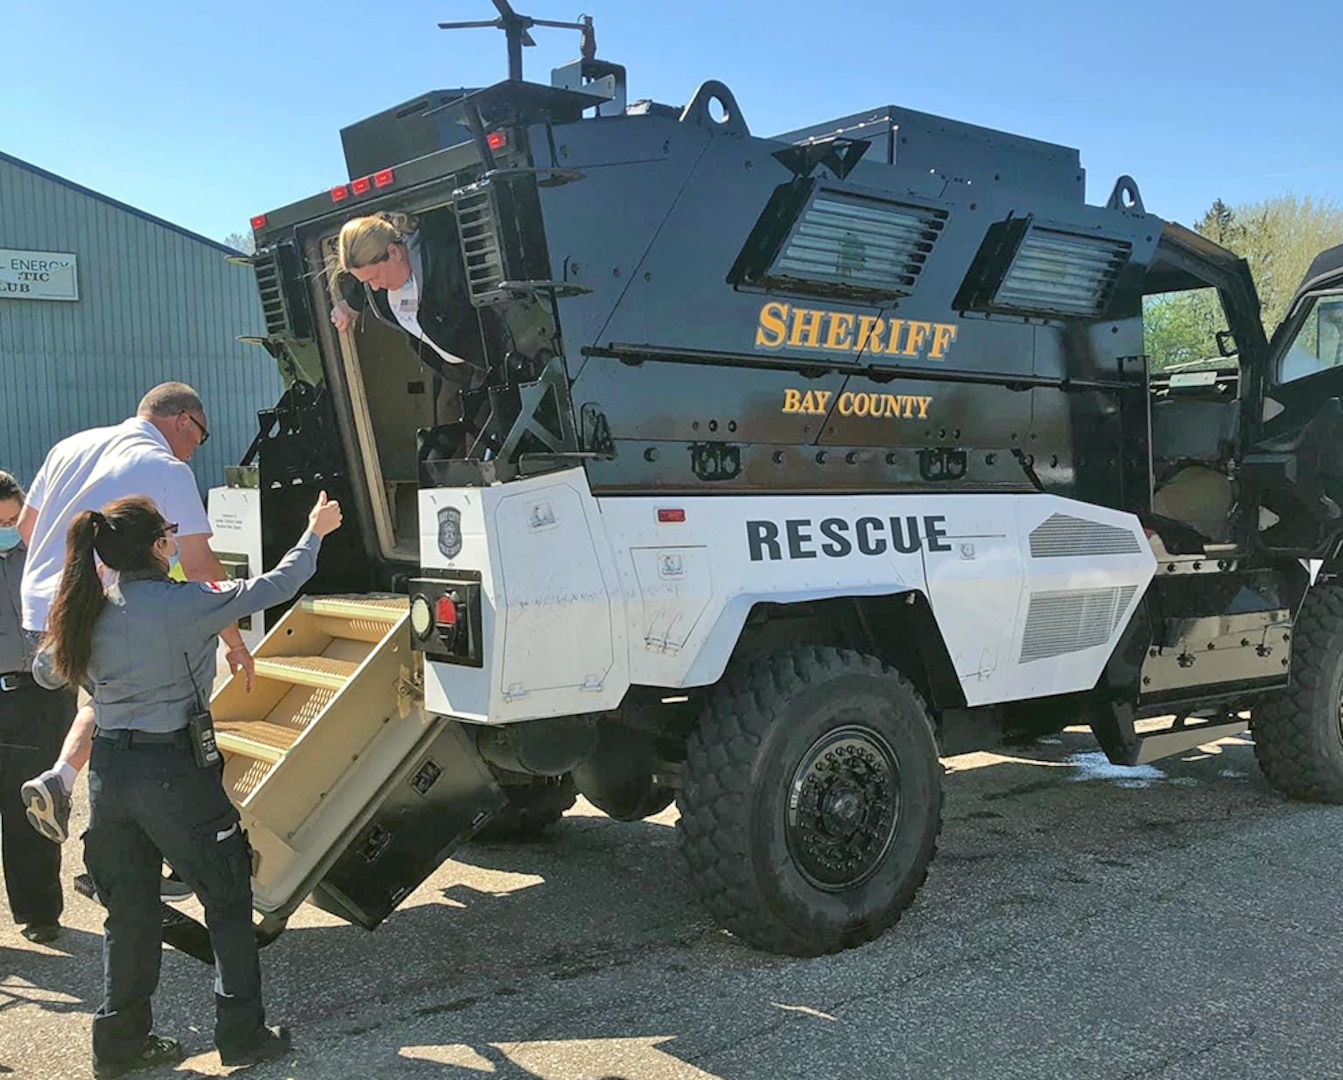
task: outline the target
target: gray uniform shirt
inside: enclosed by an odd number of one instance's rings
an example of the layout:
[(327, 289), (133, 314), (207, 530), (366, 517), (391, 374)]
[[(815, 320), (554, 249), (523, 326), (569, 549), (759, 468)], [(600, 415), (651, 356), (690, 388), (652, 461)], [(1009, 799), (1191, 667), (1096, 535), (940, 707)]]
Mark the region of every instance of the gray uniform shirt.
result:
[(90, 668), (97, 727), (106, 730), (128, 729), (167, 733), (185, 727), (195, 698), (193, 676), (203, 701), (208, 702), (215, 674), (217, 634), (239, 618), (291, 599), (315, 572), (321, 538), (307, 531), (297, 545), (287, 553), (274, 570), (247, 581), (177, 583), (158, 573), (124, 574), (108, 594), (108, 602), (94, 629)]
[(26, 550), (21, 543), (7, 553), (0, 553), (0, 674), (10, 674), (28, 671), (26, 642), (21, 625), (21, 610), (20, 586), (25, 566)]

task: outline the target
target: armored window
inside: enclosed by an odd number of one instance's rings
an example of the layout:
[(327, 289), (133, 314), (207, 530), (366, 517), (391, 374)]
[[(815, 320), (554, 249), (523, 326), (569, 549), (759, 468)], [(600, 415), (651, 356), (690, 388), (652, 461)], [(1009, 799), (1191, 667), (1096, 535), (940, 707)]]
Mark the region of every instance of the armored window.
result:
[(1050, 317), (1099, 318), (1104, 313), (1121, 274), (1129, 260), (1131, 246), (1128, 241), (1039, 225), (1028, 218), (1011, 219), (991, 227), (953, 304), (957, 309)]
[(782, 186), (775, 192), (728, 276), (729, 283), (792, 292), (881, 300), (909, 295), (944, 227), (947, 211), (824, 187), (811, 180)]

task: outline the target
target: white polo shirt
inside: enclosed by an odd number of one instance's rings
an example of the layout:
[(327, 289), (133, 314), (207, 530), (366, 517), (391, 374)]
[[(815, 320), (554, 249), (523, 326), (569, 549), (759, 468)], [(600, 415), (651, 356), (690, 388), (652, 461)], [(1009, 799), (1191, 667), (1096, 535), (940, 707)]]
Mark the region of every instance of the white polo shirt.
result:
[(463, 359), (441, 348), (422, 330), (418, 316), (420, 297), (418, 282), (424, 277), (418, 230), (405, 237), (405, 245), (410, 259), (412, 271), (405, 284), (398, 289), (387, 290), (388, 304), (395, 318), (408, 333), (426, 343), (448, 363), (457, 364), (464, 363)]
[(151, 498), (166, 521), (178, 523), (178, 536), (212, 534), (191, 467), (174, 456), (165, 437), (149, 421), (134, 417), (118, 425), (81, 432), (64, 439), (51, 449), (29, 489), (26, 502), (37, 514), (21, 585), (23, 628), (43, 632), (64, 566), (67, 530), (74, 517), (83, 511), (99, 509), (117, 499), (139, 494)]

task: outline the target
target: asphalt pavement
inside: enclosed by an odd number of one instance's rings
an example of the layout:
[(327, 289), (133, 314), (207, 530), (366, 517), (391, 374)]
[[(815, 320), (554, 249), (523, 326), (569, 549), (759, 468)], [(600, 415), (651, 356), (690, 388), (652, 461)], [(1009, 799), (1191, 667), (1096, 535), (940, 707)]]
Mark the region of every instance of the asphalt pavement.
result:
[[(1031, 745), (948, 760), (948, 796), (940, 849), (924, 891), (896, 928), (868, 946), (823, 959), (795, 960), (756, 953), (713, 927), (697, 906), (682, 873), (671, 810), (645, 823), (617, 824), (580, 803), (545, 841), (464, 847), (372, 934), (305, 905), (262, 956), (271, 1019), (293, 1026), (296, 1048), (289, 1058), (245, 1072), (250, 1079), (657, 1080), (872, 1078), (1343, 1078), (1343, 896), (1343, 808), (1289, 804), (1266, 786), (1245, 736), (1141, 770), (1106, 766), (1087, 735), (1072, 731)], [(0, 926), (0, 1075), (41, 1079), (89, 1076), (89, 1017), (99, 997), (101, 908), (68, 889), (65, 934), (51, 949), (28, 944), (11, 925)], [(164, 1078), (228, 1075), (210, 1047), (213, 1002), (210, 970), (170, 949), (155, 1003), (159, 1031), (184, 1039), (192, 1056)], [(65, 879), (83, 869), (78, 841), (65, 846)], [(75, 828), (87, 803), (81, 783)]]

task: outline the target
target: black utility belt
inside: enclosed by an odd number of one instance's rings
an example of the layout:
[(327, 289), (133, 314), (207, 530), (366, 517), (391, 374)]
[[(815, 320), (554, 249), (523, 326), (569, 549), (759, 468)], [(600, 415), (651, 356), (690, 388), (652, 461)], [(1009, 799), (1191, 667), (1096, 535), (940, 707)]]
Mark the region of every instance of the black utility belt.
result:
[(29, 672), (12, 672), (0, 674), (0, 693), (6, 693), (39, 685)]
[(120, 749), (129, 749), (148, 746), (189, 748), (190, 742), (188, 731), (184, 728), (169, 732), (151, 732), (133, 729), (105, 729), (95, 728), (95, 739), (109, 743)]

